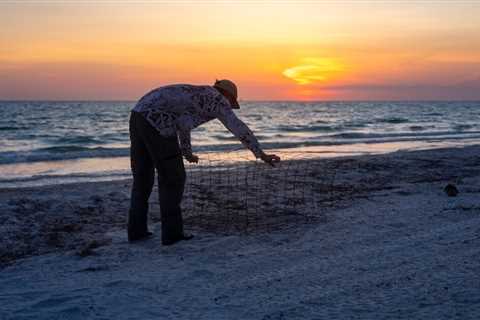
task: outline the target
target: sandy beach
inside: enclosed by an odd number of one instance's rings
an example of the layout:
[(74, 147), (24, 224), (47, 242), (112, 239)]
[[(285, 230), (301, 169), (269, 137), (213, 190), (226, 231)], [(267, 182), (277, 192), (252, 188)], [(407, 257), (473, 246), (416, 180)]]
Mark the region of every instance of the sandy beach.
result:
[[(70, 184), (0, 190), (0, 319), (7, 319), (395, 319), (479, 319), (480, 313), (480, 145), (463, 147), (324, 159), (304, 159), (287, 161), (277, 168), (256, 167), (250, 164), (226, 168), (235, 177), (256, 173), (256, 185), (245, 185), (246, 180), (233, 180), (213, 169), (194, 171), (191, 166), (186, 198), (185, 227), (196, 235), (194, 240), (169, 247), (160, 245), (160, 221), (156, 194), (151, 199), (150, 226), (155, 235), (151, 240), (133, 244), (126, 242), (125, 222), (129, 204), (130, 180)], [(226, 190), (222, 199), (211, 200), (202, 185)], [(460, 190), (456, 197), (448, 197), (443, 188), (450, 183)], [(263, 194), (249, 194), (248, 189), (273, 184), (269, 190), (257, 189)], [(279, 190), (287, 184), (296, 188)], [(243, 185), (244, 189), (224, 189)]]
[(0, 320), (334, 320), (339, 319), (480, 320), (480, 40), (480, 1), (292, 1), (214, 1), (12, 0), (0, 2), (0, 117)]

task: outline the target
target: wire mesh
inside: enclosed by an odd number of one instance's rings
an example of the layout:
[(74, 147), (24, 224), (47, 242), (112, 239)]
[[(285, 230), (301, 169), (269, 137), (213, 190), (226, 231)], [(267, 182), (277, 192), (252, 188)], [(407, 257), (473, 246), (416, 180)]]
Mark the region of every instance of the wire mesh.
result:
[(224, 153), (205, 153), (201, 155), (199, 164), (186, 164), (187, 180), (182, 206), (185, 223), (189, 229), (198, 229), (218, 233), (228, 233), (278, 230), (321, 218), (324, 210), (335, 198), (333, 185), (338, 164), (327, 159), (319, 159), (311, 154), (291, 152), (273, 152), (281, 156), (282, 161), (273, 167), (258, 160), (252, 160), (252, 156), (243, 151), (233, 151)]

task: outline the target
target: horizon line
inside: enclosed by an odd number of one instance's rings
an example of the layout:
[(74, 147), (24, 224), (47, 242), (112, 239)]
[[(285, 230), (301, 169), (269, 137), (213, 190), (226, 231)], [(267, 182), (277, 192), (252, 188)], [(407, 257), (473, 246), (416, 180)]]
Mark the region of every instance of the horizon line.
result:
[[(480, 102), (480, 98), (478, 99), (337, 99), (315, 100), (298, 100), (286, 99), (288, 100), (280, 99), (279, 100), (273, 99), (265, 99), (239, 100), (239, 103), (246, 102), (298, 102), (307, 103), (330, 102)], [(136, 102), (140, 100), (138, 99), (133, 100), (127, 99), (57, 99), (0, 99), (0, 103), (3, 102)]]

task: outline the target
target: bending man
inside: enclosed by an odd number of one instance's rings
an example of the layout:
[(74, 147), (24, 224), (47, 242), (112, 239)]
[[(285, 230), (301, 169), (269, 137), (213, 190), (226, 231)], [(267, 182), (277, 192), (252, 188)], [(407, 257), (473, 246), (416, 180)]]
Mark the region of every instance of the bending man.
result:
[(130, 242), (147, 238), (151, 235), (147, 227), (148, 201), (153, 187), (155, 169), (157, 170), (159, 199), (162, 223), (162, 244), (170, 245), (182, 240), (187, 240), (193, 237), (184, 234), (182, 217), (180, 205), (183, 195), (185, 180), (185, 172), (182, 156), (189, 162), (198, 162), (198, 157), (192, 153), (190, 138), (190, 131), (194, 128), (213, 119), (219, 119), (255, 156), (270, 164), (280, 161), (280, 157), (264, 153), (252, 132), (235, 114), (232, 109), (238, 109), (239, 105), (237, 101), (237, 89), (234, 83), (228, 80), (215, 81), (214, 86), (199, 86), (184, 84), (169, 85), (155, 89), (141, 98), (132, 110), (130, 119), (131, 161), (131, 167), (133, 175), (133, 182), (128, 222), (128, 238)]

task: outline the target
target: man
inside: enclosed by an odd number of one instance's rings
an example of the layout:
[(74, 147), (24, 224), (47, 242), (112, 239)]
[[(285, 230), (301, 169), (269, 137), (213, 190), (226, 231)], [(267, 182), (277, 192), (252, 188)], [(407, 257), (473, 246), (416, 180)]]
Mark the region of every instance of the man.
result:
[(185, 180), (185, 172), (182, 156), (191, 163), (197, 163), (199, 158), (192, 153), (190, 138), (190, 131), (194, 128), (215, 118), (220, 120), (255, 156), (272, 165), (281, 159), (277, 156), (264, 153), (252, 132), (242, 121), (238, 119), (232, 109), (238, 109), (239, 105), (237, 101), (237, 89), (234, 83), (228, 80), (217, 80), (213, 86), (198, 86), (183, 84), (171, 85), (155, 89), (141, 98), (132, 111), (130, 119), (131, 165), (133, 176), (133, 182), (128, 223), (128, 238), (130, 242), (147, 238), (151, 235), (147, 227), (148, 199), (151, 193), (154, 182), (154, 173), (157, 169), (159, 199), (162, 223), (162, 245), (170, 245), (182, 240), (188, 240), (193, 237), (183, 233), (183, 223), (180, 205), (183, 195)]

